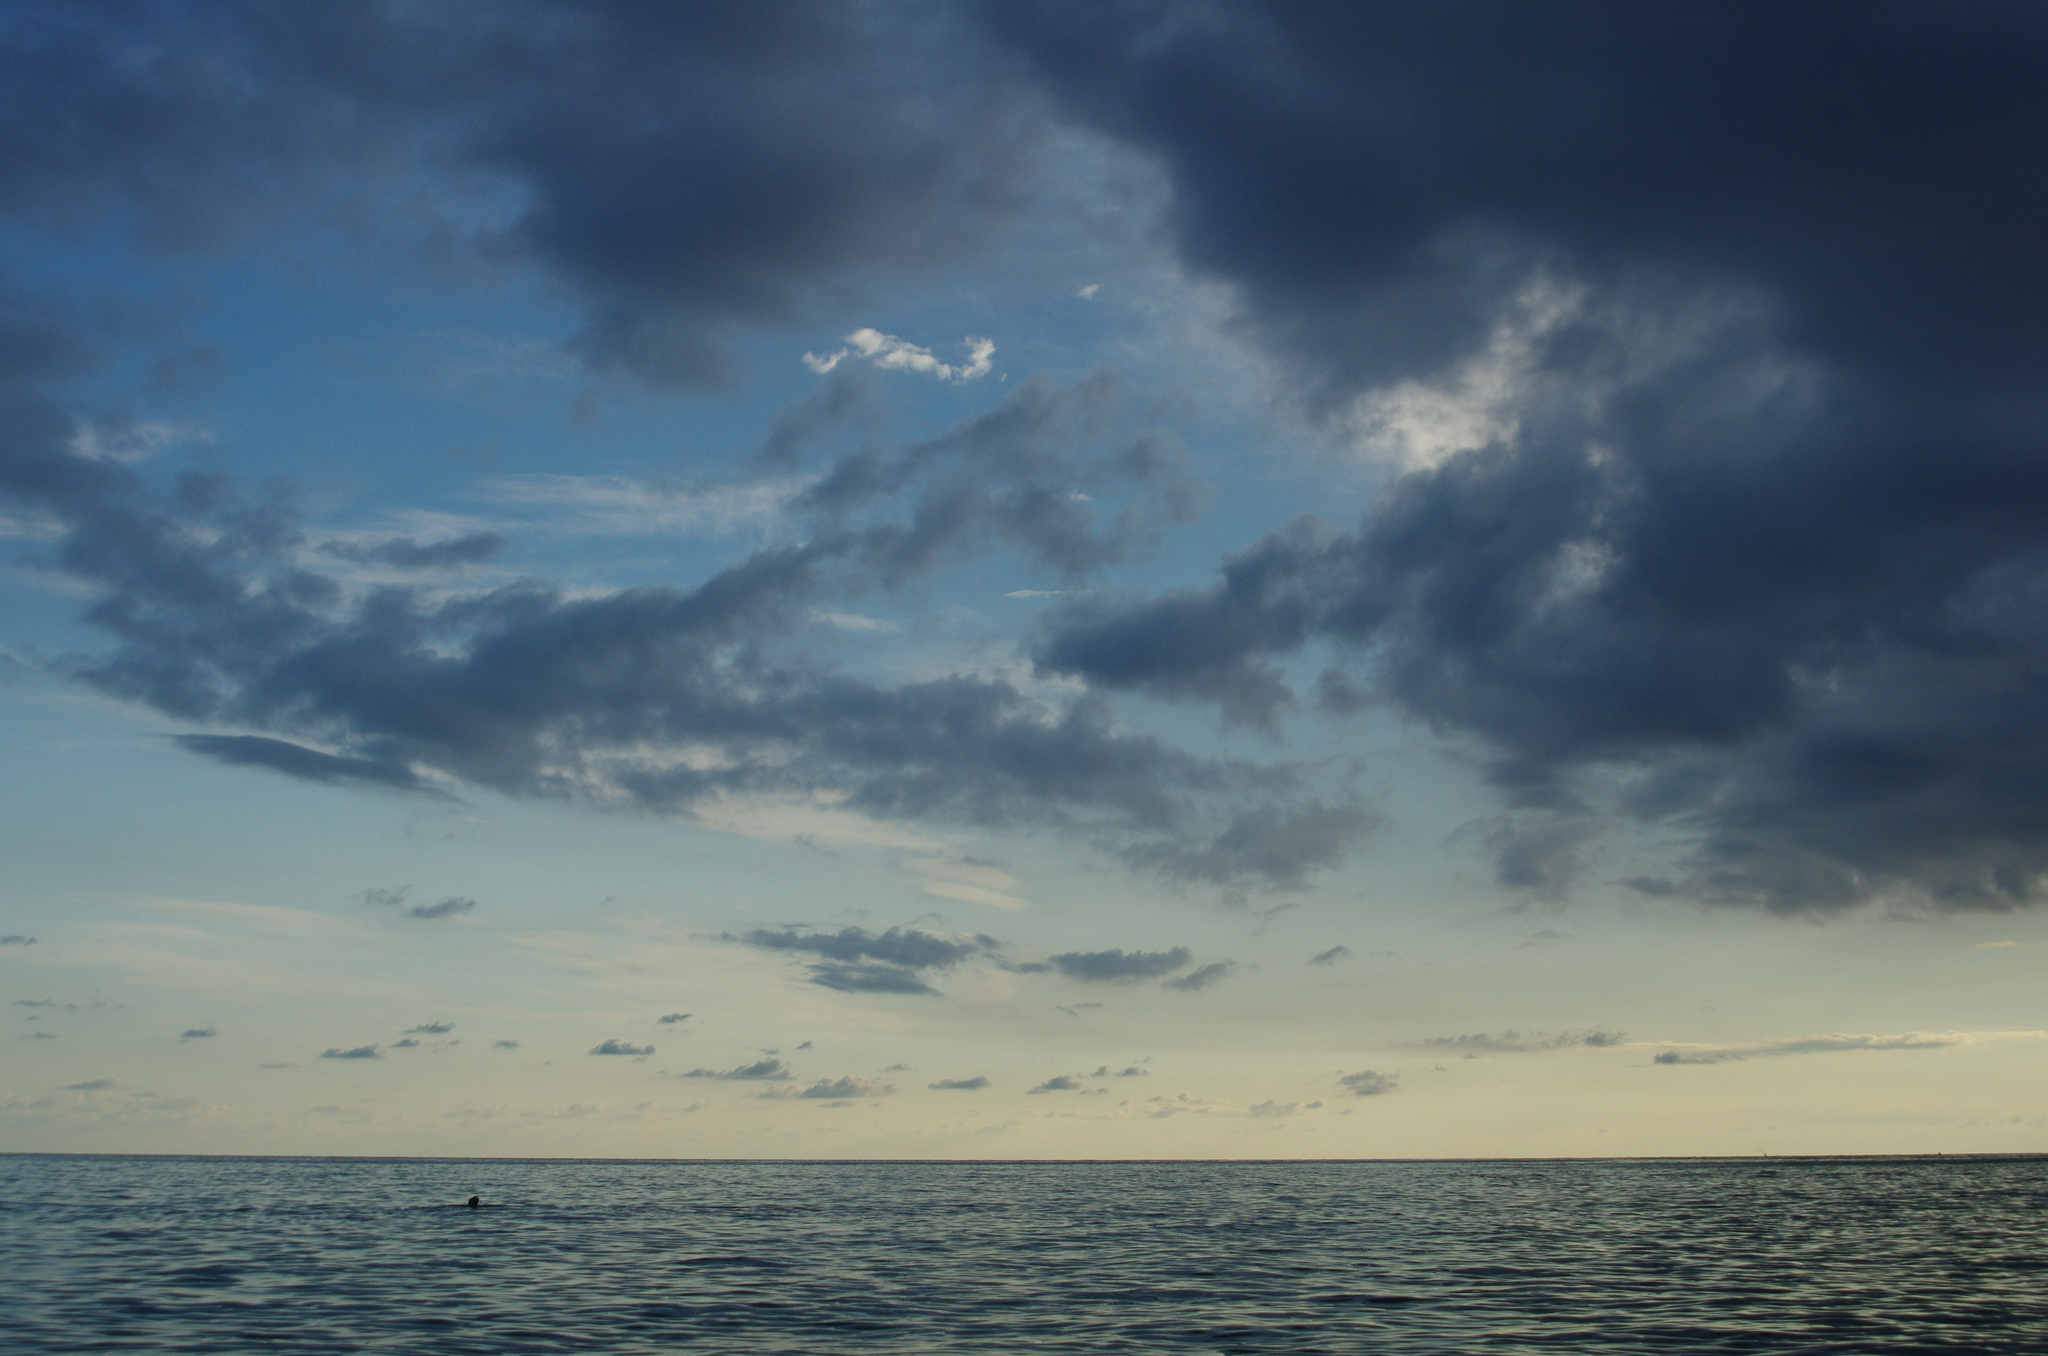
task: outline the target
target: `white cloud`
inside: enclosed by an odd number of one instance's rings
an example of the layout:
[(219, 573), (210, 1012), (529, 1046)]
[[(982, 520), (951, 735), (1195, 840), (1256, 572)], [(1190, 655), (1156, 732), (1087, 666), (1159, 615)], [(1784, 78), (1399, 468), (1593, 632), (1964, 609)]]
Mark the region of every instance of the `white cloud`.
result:
[(1089, 283), (1078, 289), (1076, 294), (1080, 299), (1091, 300), (1099, 293), (1101, 284), (1096, 283)]
[(82, 422), (69, 445), (71, 453), (84, 459), (132, 464), (166, 451), (182, 447), (210, 445), (216, 440), (213, 431), (200, 425), (156, 421), (134, 422), (121, 421), (107, 424)]
[(973, 381), (985, 376), (992, 370), (993, 340), (971, 336), (964, 339), (970, 357), (965, 364), (949, 364), (938, 360), (930, 350), (864, 326), (846, 336), (846, 347), (824, 355), (805, 352), (802, 361), (819, 375), (830, 372), (847, 358), (865, 359), (878, 368), (922, 373), (955, 383)]
[(1538, 279), (1517, 298), (1516, 309), (1498, 323), (1485, 350), (1436, 381), (1407, 380), (1365, 393), (1351, 408), (1351, 424), (1361, 450), (1374, 458), (1391, 461), (1405, 470), (1427, 469), (1465, 451), (1512, 440), (1519, 431), (1521, 409), (1537, 382), (1536, 368), (1542, 339), (1583, 310), (1584, 292)]
[(1011, 911), (1030, 908), (1030, 901), (1020, 895), (1021, 881), (994, 865), (969, 858), (942, 857), (914, 859), (907, 863), (912, 870), (927, 878), (923, 883), (924, 894)]
[(837, 629), (861, 633), (880, 634), (899, 633), (902, 628), (894, 622), (857, 614), (821, 611), (811, 613), (814, 621)]
[(531, 474), (488, 478), (478, 485), (478, 496), (503, 506), (544, 511), (572, 530), (611, 535), (689, 534), (722, 536), (771, 523), (810, 481), (800, 478), (700, 487), (661, 478), (639, 480), (615, 476)]

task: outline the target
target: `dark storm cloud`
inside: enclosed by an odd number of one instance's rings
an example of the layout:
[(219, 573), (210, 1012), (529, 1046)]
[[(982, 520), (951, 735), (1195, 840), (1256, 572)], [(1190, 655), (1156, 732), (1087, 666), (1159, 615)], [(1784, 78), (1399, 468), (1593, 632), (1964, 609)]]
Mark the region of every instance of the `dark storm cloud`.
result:
[(1523, 283), (1507, 259), (1460, 257), (1459, 238), (1491, 239), (1604, 274), (1659, 264), (1762, 286), (1794, 300), (1793, 331), (1803, 342), (1872, 366), (1912, 369), (1933, 378), (2031, 382), (2048, 347), (2035, 317), (2048, 270), (2034, 248), (2048, 203), (2037, 133), (2048, 99), (2033, 76), (2048, 41), (2048, 23), (2034, 6), (1870, 5), (1841, 0), (1792, 7), (1696, 8), (1597, 0), (1562, 13), (1493, 0), (1398, 7), (1321, 4), (1098, 5), (1047, 0), (980, 8), (991, 29), (1033, 59), (1070, 114), (1155, 152), (1174, 181), (1171, 225), (1186, 261), (1241, 288), (1252, 320), (1338, 394), (1389, 377), (1431, 372), (1468, 351), (1493, 323), (1492, 300)]
[(1298, 521), (1237, 554), (1213, 587), (1122, 605), (1069, 604), (1039, 640), (1039, 666), (1107, 689), (1213, 703), (1228, 720), (1268, 725), (1296, 702), (1279, 664), (1322, 645), (1336, 657), (1320, 688), (1334, 713), (1378, 699), (1445, 733), (1481, 740), (1508, 815), (1480, 827), (1506, 887), (1554, 897), (1586, 870), (1601, 834), (1631, 824), (1682, 845), (1669, 870), (1638, 876), (1642, 891), (1791, 911), (1832, 911), (1882, 896), (1944, 908), (2011, 908), (2041, 899), (2048, 856), (2048, 730), (2037, 717), (2048, 661), (2048, 464), (2045, 460), (2048, 286), (2048, 87), (2033, 75), (2048, 52), (2048, 21), (2038, 7), (1825, 4), (1739, 8), (1590, 3), (1564, 13), (1509, 4), (1090, 6), (1049, 2), (985, 7), (990, 28), (1031, 56), (1069, 115), (1153, 151), (1174, 183), (1170, 223), (1185, 262), (1235, 287), (1248, 330), (1280, 358), (1306, 408), (1349, 436), (1372, 425), (1372, 394), (1404, 380), (1466, 400), (1497, 377), (1490, 432), (1420, 457), (1353, 531)]
[(376, 1059), (381, 1058), (378, 1047), (373, 1044), (349, 1048), (331, 1047), (322, 1052), (320, 1057), (324, 1059)]
[(603, 1041), (588, 1052), (592, 1055), (605, 1056), (623, 1056), (646, 1057), (656, 1052), (652, 1045), (636, 1045), (614, 1038)]
[(794, 1076), (790, 1069), (779, 1059), (765, 1058), (756, 1062), (727, 1070), (694, 1069), (684, 1073), (682, 1077), (736, 1080), (789, 1080)]
[(1416, 1043), (1419, 1047), (1441, 1053), (1459, 1053), (1471, 1058), (1494, 1053), (1514, 1053), (1573, 1048), (1611, 1048), (1627, 1043), (1626, 1033), (1597, 1027), (1556, 1033), (1507, 1030), (1496, 1034), (1482, 1033), (1426, 1038)]
[[(657, 386), (704, 389), (732, 380), (734, 327), (812, 323), (870, 282), (915, 276), (969, 253), (1017, 203), (1036, 128), (943, 5), (896, 6), (561, 3), (431, 10), (361, 4), (274, 7), (222, 1), (172, 9), (27, 4), (14, 17), (0, 105), (0, 211), (67, 227), (107, 214), (135, 219), (145, 239), (186, 249), (229, 239), (270, 215), (338, 209), (376, 221), (395, 174), (427, 179), (389, 230), (436, 253), (532, 260), (585, 298), (586, 324), (571, 346), (595, 372), (624, 371)], [(464, 188), (513, 192), (523, 204), (511, 222), (482, 228)]]
[(975, 1076), (969, 1078), (943, 1079), (927, 1084), (928, 1088), (934, 1090), (985, 1090), (991, 1086), (990, 1080), (985, 1076)]
[(1062, 953), (1049, 958), (1050, 966), (1068, 977), (1090, 982), (1128, 982), (1167, 975), (1188, 965), (1192, 960), (1192, 953), (1184, 946), (1158, 952), (1112, 950)]

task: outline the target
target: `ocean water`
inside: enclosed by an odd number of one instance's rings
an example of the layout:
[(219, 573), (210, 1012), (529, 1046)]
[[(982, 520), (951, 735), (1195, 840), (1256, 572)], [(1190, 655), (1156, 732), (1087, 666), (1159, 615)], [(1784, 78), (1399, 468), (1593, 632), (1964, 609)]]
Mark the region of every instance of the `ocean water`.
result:
[[(0, 1341), (9, 1351), (533, 1353), (1466, 1352), (2048, 1353), (2048, 1160), (2021, 1158), (1384, 1163), (789, 1163), (0, 1156)], [(498, 1209), (450, 1206), (477, 1193)]]

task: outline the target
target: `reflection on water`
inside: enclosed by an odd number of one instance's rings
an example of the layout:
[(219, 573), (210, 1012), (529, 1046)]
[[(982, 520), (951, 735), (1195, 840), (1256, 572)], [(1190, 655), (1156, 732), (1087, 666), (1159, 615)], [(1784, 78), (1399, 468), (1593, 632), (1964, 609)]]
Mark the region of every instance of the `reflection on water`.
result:
[[(1142, 1352), (2048, 1352), (2048, 1159), (2012, 1158), (1465, 1163), (882, 1164), (148, 1158), (0, 1156), (0, 1260), (7, 1268), (0, 1344), (28, 1351), (273, 1352)], [(504, 1208), (476, 1212), (454, 1204), (477, 1192)]]

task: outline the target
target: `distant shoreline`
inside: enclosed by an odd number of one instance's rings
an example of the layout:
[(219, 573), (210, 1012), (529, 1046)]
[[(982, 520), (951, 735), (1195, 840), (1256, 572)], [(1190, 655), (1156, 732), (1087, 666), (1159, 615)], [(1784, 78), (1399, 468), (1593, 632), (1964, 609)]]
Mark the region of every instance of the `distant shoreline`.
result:
[(474, 1163), (771, 1165), (968, 1166), (1048, 1167), (1109, 1165), (1266, 1166), (1359, 1164), (1420, 1165), (1483, 1164), (1763, 1163), (2048, 1161), (2048, 1151), (2016, 1152), (1663, 1155), (1463, 1157), (1223, 1158), (777, 1158), (430, 1155), (239, 1154), (0, 1150), (0, 1159), (143, 1159), (173, 1161), (251, 1161)]

